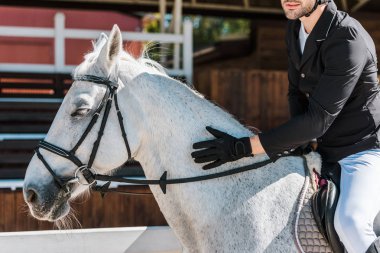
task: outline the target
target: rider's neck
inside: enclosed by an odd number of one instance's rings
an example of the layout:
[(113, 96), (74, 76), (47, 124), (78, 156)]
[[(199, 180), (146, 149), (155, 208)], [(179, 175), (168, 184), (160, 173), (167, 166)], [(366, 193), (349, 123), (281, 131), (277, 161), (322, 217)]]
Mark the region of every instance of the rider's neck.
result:
[(326, 7), (326, 5), (319, 5), (315, 11), (308, 17), (304, 16), (300, 18), (300, 21), (303, 23), (306, 33), (310, 34), (313, 29), (321, 16), (323, 12)]

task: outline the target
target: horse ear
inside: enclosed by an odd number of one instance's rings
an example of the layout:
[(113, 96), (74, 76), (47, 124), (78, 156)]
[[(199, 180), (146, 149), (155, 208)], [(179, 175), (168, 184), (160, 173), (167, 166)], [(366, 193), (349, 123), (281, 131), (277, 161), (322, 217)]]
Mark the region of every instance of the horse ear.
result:
[(97, 39), (95, 40), (97, 41), (92, 41), (92, 43), (94, 51), (100, 50), (107, 42), (108, 38), (106, 34), (105, 33), (101, 33)]
[(107, 44), (104, 45), (101, 51), (98, 59), (103, 63), (107, 70), (111, 70), (110, 69), (117, 61), (122, 50), (123, 45), (122, 36), (119, 27), (116, 25), (114, 25), (109, 37)]

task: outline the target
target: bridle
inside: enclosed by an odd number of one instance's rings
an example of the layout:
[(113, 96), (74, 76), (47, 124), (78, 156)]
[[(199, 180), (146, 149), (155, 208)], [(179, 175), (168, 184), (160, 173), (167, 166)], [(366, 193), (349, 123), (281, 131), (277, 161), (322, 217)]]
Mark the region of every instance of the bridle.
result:
[[(70, 192), (69, 184), (76, 183), (89, 186), (92, 190), (99, 191), (103, 195), (107, 192), (130, 193), (126, 192), (116, 191), (109, 188), (112, 181), (113, 182), (128, 183), (142, 185), (159, 185), (164, 194), (166, 194), (166, 186), (169, 184), (178, 184), (208, 180), (227, 176), (259, 168), (267, 165), (273, 162), (269, 159), (252, 164), (217, 173), (199, 176), (173, 179), (167, 179), (167, 172), (166, 170), (158, 180), (142, 180), (123, 177), (111, 176), (98, 174), (92, 167), (94, 161), (102, 138), (109, 114), (112, 106), (112, 102), (114, 101), (122, 136), (125, 144), (128, 155), (128, 160), (132, 159), (130, 147), (123, 122), (123, 118), (119, 108), (116, 91), (119, 83), (108, 80), (110, 79), (91, 75), (84, 75), (73, 79), (76, 81), (85, 81), (105, 85), (107, 89), (101, 102), (95, 112), (89, 124), (75, 146), (69, 151), (64, 149), (44, 140), (39, 143), (35, 151), (38, 157), (53, 177), (54, 181), (58, 188), (64, 190), (68, 195)], [(58, 176), (43, 157), (39, 150), (40, 148), (44, 149), (69, 160), (77, 166), (74, 176), (66, 178)], [(104, 107), (104, 112), (100, 127), (90, 155), (88, 163), (84, 164), (75, 154), (79, 147), (93, 128), (97, 121)], [(97, 184), (98, 180), (108, 182), (103, 185), (99, 186)]]
[[(116, 91), (118, 87), (118, 83), (105, 78), (91, 75), (84, 75), (73, 79), (76, 81), (85, 81), (105, 85), (107, 89), (100, 104), (93, 115), (89, 124), (75, 146), (69, 151), (55, 145), (46, 141), (40, 141), (35, 151), (38, 157), (53, 177), (54, 181), (59, 188), (64, 190), (67, 194), (70, 190), (68, 184), (77, 182), (81, 184), (90, 186), (95, 184), (94, 172), (97, 172), (92, 167), (94, 161), (101, 141), (113, 101), (114, 101), (122, 136), (125, 144), (128, 155), (128, 160), (131, 160), (131, 150), (127, 138), (123, 121), (123, 118), (119, 109)], [(39, 151), (39, 147), (69, 160), (77, 166), (74, 177), (66, 178), (59, 177), (50, 166)], [(92, 151), (90, 155), (88, 163), (84, 164), (75, 154), (76, 152), (96, 123), (103, 109), (104, 108), (104, 113), (98, 133), (97, 138), (93, 145)], [(84, 184), (80, 179), (81, 175), (86, 180)]]

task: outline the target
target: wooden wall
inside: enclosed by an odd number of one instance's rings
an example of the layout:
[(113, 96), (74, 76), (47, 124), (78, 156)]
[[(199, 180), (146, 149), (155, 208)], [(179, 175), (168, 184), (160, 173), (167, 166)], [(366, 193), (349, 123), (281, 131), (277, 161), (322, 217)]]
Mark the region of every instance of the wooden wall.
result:
[[(287, 53), (285, 40), (286, 24), (286, 20), (255, 20), (252, 26), (252, 30), (255, 34), (255, 49), (253, 53), (244, 57), (222, 61), (210, 62), (200, 65), (194, 67), (194, 86), (209, 99), (213, 100), (238, 118), (241, 122), (258, 127), (264, 130), (277, 126), (283, 122), (289, 117), (287, 101), (287, 89), (288, 85), (287, 74)], [(378, 28), (380, 25), (380, 14), (359, 13), (353, 16), (359, 20), (372, 37), (376, 45), (378, 57), (380, 54), (380, 31)]]
[(275, 70), (287, 70), (287, 53), (285, 40), (286, 32), (286, 20), (282, 21), (274, 21), (270, 22), (264, 21), (258, 21), (252, 26), (256, 34), (256, 48), (255, 53), (253, 56), (255, 62), (257, 62), (258, 69)]
[(353, 15), (356, 19), (360, 21), (363, 26), (368, 32), (371, 36), (375, 43), (376, 47), (377, 54), (378, 60), (378, 65), (379, 67), (380, 47), (380, 29), (379, 31), (380, 23), (380, 14), (368, 13), (359, 13), (355, 15)]
[[(73, 207), (82, 228), (124, 227), (129, 226), (152, 226), (167, 225), (167, 224), (157, 204), (152, 195), (135, 196), (131, 195), (107, 194), (103, 200), (98, 193), (93, 193), (88, 199), (78, 200), (73, 203)], [(46, 222), (42, 222), (32, 218), (24, 201), (21, 190), (12, 191), (4, 189), (0, 191), (0, 232), (40, 230), (46, 230), (57, 229), (52, 223)], [(147, 187), (129, 186), (124, 189), (136, 192), (150, 192)], [(77, 225), (73, 227), (79, 228)]]
[(200, 84), (210, 84), (196, 87), (201, 93), (206, 94), (206, 97), (224, 108), (235, 116), (238, 120), (244, 124), (264, 129), (268, 129), (278, 125), (287, 120), (289, 116), (286, 93), (287, 93), (287, 73), (282, 71), (247, 70), (241, 69), (214, 69), (207, 75), (205, 74), (197, 77)]

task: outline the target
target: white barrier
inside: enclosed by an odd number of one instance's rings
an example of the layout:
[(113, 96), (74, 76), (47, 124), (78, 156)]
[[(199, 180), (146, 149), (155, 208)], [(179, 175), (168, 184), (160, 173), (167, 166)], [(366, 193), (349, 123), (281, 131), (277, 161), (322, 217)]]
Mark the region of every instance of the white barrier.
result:
[[(15, 26), (0, 26), (0, 36), (44, 38), (54, 38), (54, 64), (22, 64), (0, 63), (0, 70), (6, 72), (16, 72), (43, 73), (71, 73), (75, 66), (69, 65), (65, 65), (65, 39), (96, 39), (102, 31), (107, 34), (111, 31), (81, 29), (65, 29), (65, 17), (63, 13), (57, 13), (55, 16), (54, 28), (17, 27)], [(193, 46), (192, 25), (191, 21), (187, 20), (183, 23), (183, 34), (148, 33), (136, 32), (123, 32), (122, 34), (124, 39), (130, 41), (151, 41), (155, 42), (183, 44), (182, 57), (179, 55), (180, 50), (176, 50), (174, 57), (175, 61), (174, 64), (175, 68), (167, 70), (169, 75), (181, 76), (185, 76), (188, 84), (192, 84), (193, 60)], [(179, 60), (182, 58), (182, 68), (180, 68)]]
[(15, 232), (0, 233), (0, 252), (5, 253), (99, 253), (177, 253), (181, 252), (181, 247), (174, 234), (169, 227), (128, 227), (125, 228), (89, 229), (71, 230)]

